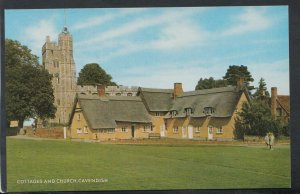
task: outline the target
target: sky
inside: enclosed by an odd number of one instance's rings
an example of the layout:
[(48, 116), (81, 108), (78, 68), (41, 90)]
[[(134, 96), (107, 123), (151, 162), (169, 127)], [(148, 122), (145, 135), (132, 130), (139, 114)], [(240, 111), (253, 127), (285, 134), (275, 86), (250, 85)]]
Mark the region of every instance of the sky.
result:
[(73, 38), (74, 54), (77, 75), (86, 63), (98, 63), (108, 73), (113, 77), (113, 81), (120, 85), (131, 86), (138, 86), (154, 88), (173, 88), (174, 82), (182, 82), (184, 91), (193, 91), (200, 78), (209, 78), (222, 79), (230, 65), (242, 65), (247, 66), (254, 79), (253, 85), (257, 88), (259, 79), (265, 78), (269, 92), (271, 87), (277, 87), (280, 95), (289, 95), (289, 60), (288, 27), (288, 6), (259, 6), (251, 7), (245, 6), (237, 7), (198, 7), (176, 8), (105, 8), (83, 9), (65, 9), (5, 10), (5, 37), (16, 40), (29, 47), (35, 55), (41, 58), (41, 49), (48, 34), (53, 42), (58, 40), (58, 35), (66, 24)]

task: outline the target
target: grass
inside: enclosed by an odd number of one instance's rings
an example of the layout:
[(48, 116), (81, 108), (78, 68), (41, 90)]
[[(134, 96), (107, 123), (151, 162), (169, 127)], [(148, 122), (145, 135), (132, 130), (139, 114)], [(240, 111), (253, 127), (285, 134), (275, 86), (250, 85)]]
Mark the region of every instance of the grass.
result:
[[(248, 188), (290, 188), (290, 151), (289, 146), (278, 146), (272, 151), (267, 150), (265, 146), (238, 146), (204, 145), (178, 145), (174, 146), (166, 145), (121, 145), (78, 142), (46, 140), (41, 141), (7, 138), (7, 171), (8, 191), (12, 192), (23, 191), (64, 191), (101, 190), (128, 190), (203, 189)], [(41, 183), (18, 184), (17, 181), (24, 180), (73, 179), (82, 179), (85, 178), (104, 178), (109, 182), (99, 183)]]

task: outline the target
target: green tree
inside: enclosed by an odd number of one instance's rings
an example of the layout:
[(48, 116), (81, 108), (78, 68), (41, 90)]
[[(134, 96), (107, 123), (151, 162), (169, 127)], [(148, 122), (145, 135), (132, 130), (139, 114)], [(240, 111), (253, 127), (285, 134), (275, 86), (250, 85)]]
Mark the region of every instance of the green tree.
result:
[(42, 118), (42, 119), (55, 117), (56, 108), (54, 105), (54, 98), (52, 84), (51, 82), (52, 76), (38, 64), (38, 57), (32, 54), (30, 49), (16, 41), (7, 39), (5, 41), (5, 78), (6, 82), (5, 87), (6, 102), (5, 102), (7, 118), (7, 121), (15, 120), (19, 120), (19, 127), (23, 127), (23, 123), (25, 119), (36, 117)]
[(270, 95), (268, 91), (267, 90), (266, 84), (264, 79), (262, 77), (259, 82), (259, 85), (256, 91), (253, 95), (254, 98), (262, 100), (268, 100), (270, 97)]
[(233, 85), (236, 86), (238, 81), (240, 78), (244, 78), (245, 84), (248, 90), (250, 91), (254, 89), (254, 87), (252, 86), (250, 86), (250, 82), (253, 82), (254, 80), (252, 77), (251, 73), (248, 70), (247, 66), (242, 66), (244, 65), (239, 66), (235, 65), (231, 65), (233, 66), (229, 66), (225, 75), (223, 78), (223, 79), (227, 80), (229, 85)]
[(206, 79), (200, 78), (200, 79), (197, 84), (195, 88), (195, 90), (209, 89), (212, 88), (224, 87), (227, 86), (227, 81), (225, 80), (221, 80), (223, 79), (216, 80), (212, 77), (208, 78), (204, 78)]
[(235, 133), (237, 138), (242, 136), (241, 135), (241, 134), (250, 135), (254, 135), (263, 136), (268, 132), (272, 132), (277, 136), (281, 133), (282, 129), (282, 127), (279, 121), (273, 119), (272, 117), (270, 108), (268, 104), (263, 101), (259, 100), (254, 100), (250, 103), (245, 103), (243, 104), (241, 112), (238, 113), (238, 118), (236, 119), (235, 128)]
[(94, 85), (98, 84), (109, 85), (116, 85), (116, 83), (111, 81), (112, 79), (111, 75), (106, 73), (104, 69), (100, 67), (100, 65), (96, 63), (89, 63), (91, 64), (86, 64), (80, 72), (79, 71), (79, 76), (77, 82), (78, 85)]

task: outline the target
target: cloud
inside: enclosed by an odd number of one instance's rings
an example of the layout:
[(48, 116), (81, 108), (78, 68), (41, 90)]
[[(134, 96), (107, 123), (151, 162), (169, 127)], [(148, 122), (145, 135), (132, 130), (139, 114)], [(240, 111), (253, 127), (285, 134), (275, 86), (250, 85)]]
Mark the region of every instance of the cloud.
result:
[(256, 31), (263, 30), (271, 26), (272, 24), (271, 20), (265, 15), (264, 14), (264, 10), (260, 10), (256, 8), (250, 7), (246, 8), (244, 13), (236, 17), (235, 22), (234, 22), (232, 26), (224, 31), (221, 35), (225, 36), (229, 36), (243, 34), (243, 33), (252, 32)]
[(132, 34), (141, 30), (152, 27), (165, 24), (169, 22), (173, 22), (180, 18), (193, 14), (195, 9), (188, 10), (190, 11), (185, 10), (180, 12), (176, 11), (166, 11), (162, 14), (157, 16), (147, 17), (142, 17), (133, 21), (126, 23), (118, 28), (108, 30), (97, 34), (92, 38), (91, 39), (82, 41), (77, 43), (77, 46), (88, 46), (105, 42), (110, 41), (114, 39), (121, 38), (123, 38), (129, 34)]
[(157, 32), (158, 38), (156, 39), (148, 40), (142, 43), (138, 42), (130, 41), (126, 40), (120, 41), (118, 46), (115, 41), (109, 41), (105, 43), (101, 44), (101, 46), (115, 45), (114, 51), (108, 55), (104, 57), (106, 61), (116, 57), (127, 55), (135, 52), (139, 52), (147, 50), (155, 50), (159, 52), (164, 51), (173, 51), (171, 52), (181, 51), (185, 49), (192, 48), (196, 46), (203, 46), (209, 38), (208, 32), (202, 30), (198, 27), (193, 22), (189, 21), (185, 17), (185, 20), (177, 21), (170, 22), (165, 25)]
[(116, 19), (122, 17), (124, 17), (131, 14), (136, 14), (146, 10), (146, 8), (130, 8), (125, 10), (118, 12), (120, 13), (112, 13), (89, 18), (83, 21), (81, 21), (75, 24), (72, 28), (74, 30), (80, 30), (93, 27), (98, 26), (102, 24)]
[(174, 21), (169, 24), (163, 28), (161, 32), (160, 31), (159, 39), (155, 41), (150, 44), (153, 48), (154, 49), (164, 50), (168, 50), (172, 49), (173, 51), (179, 49), (183, 49), (187, 47), (192, 47), (196, 45), (199, 46), (199, 44), (203, 43), (205, 39), (207, 39), (208, 35), (207, 32), (200, 30), (198, 26), (193, 23), (189, 21)]
[(55, 23), (55, 17), (53, 17), (47, 20), (40, 20), (36, 23), (26, 27), (23, 32), (22, 38), (21, 38), (24, 43), (31, 49), (33, 54), (40, 56), (41, 54), (41, 49), (45, 41), (47, 35), (53, 38), (56, 38), (59, 32), (56, 28)]

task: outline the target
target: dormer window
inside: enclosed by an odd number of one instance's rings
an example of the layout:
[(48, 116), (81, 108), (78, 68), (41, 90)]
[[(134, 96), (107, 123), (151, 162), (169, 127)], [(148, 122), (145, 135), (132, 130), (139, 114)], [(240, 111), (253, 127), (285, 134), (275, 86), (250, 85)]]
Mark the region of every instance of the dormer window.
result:
[(212, 115), (215, 111), (216, 110), (212, 107), (205, 107), (203, 113), (206, 115)]
[(193, 114), (193, 109), (191, 108), (185, 108), (186, 115), (189, 116)]
[(171, 111), (172, 118), (173, 116), (174, 118), (177, 114), (177, 111), (175, 110)]

